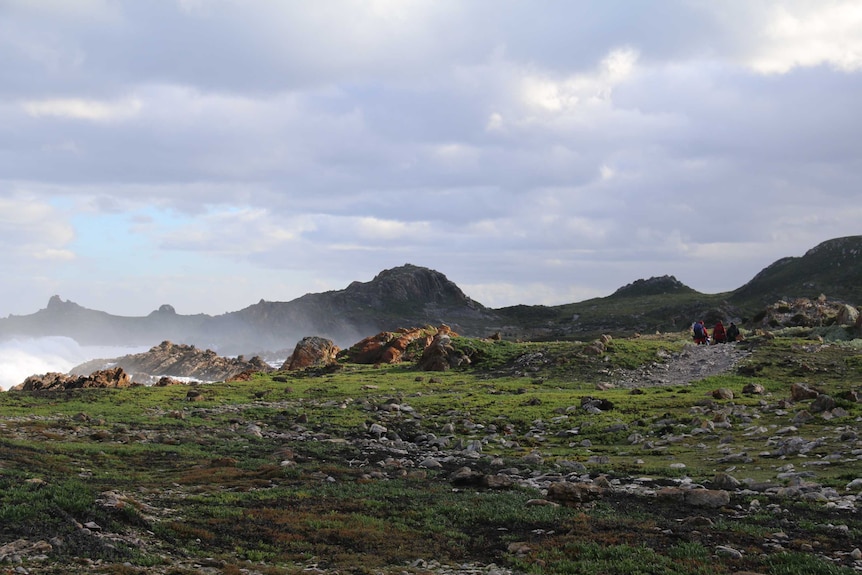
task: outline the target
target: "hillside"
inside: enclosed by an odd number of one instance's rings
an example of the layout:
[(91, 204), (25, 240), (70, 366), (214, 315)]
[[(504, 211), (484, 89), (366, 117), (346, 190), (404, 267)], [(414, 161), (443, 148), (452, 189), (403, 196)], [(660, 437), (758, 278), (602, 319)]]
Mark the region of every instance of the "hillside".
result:
[(345, 347), (371, 334), (405, 327), (449, 323), (455, 330), (478, 336), (485, 324), (499, 320), (494, 312), (467, 297), (458, 286), (440, 272), (409, 264), (395, 268), (382, 271), (369, 282), (353, 281), (346, 289), (315, 294), (307, 294), (289, 302), (261, 302), (238, 311), (215, 317), (208, 324), (208, 328), (217, 332), (231, 332), (240, 340), (256, 340), (262, 349), (273, 349), (311, 334), (329, 338)]
[(760, 272), (750, 281), (730, 294), (729, 300), (735, 304), (749, 308), (759, 308), (781, 299), (790, 299), (803, 297), (814, 299), (823, 294), (829, 298), (856, 305), (862, 304), (862, 236), (849, 236), (824, 242), (811, 249), (801, 257), (789, 257), (778, 260)]
[(216, 316), (178, 314), (167, 304), (145, 317), (121, 317), (85, 308), (54, 295), (46, 308), (33, 314), (0, 319), (0, 337), (64, 335), (84, 344), (154, 345), (164, 340), (214, 349), (223, 354), (246, 354), (289, 349), (302, 337), (313, 335), (330, 338), (344, 348), (373, 333), (407, 327), (447, 324), (463, 335), (482, 337), (495, 333), (512, 340), (590, 339), (604, 333), (623, 336), (635, 333), (673, 332), (686, 329), (695, 318), (711, 322), (730, 319), (745, 325), (779, 299), (816, 298), (824, 293), (829, 299), (856, 305), (862, 304), (862, 235), (830, 240), (810, 249), (804, 256), (783, 258), (773, 263), (736, 291), (717, 294), (702, 294), (670, 276), (636, 280), (606, 297), (556, 306), (522, 305), (491, 309), (473, 300), (441, 272), (409, 264), (382, 271), (369, 282), (353, 282), (344, 289), (306, 295), (288, 302), (262, 300), (246, 308)]
[(288, 302), (261, 301), (241, 310), (216, 316), (177, 314), (171, 306), (165, 305), (145, 317), (124, 317), (86, 308), (53, 295), (46, 308), (33, 314), (0, 319), (0, 337), (60, 335), (70, 337), (85, 345), (111, 344), (150, 345), (164, 340), (215, 349), (224, 354), (253, 353), (291, 348), (301, 338), (311, 334), (332, 339), (343, 346), (348, 346), (370, 334), (410, 326), (447, 323), (460, 332), (471, 335), (484, 334), (485, 327), (499, 322), (498, 314), (467, 297), (459, 287), (440, 272), (409, 264), (381, 272), (369, 282), (352, 282), (346, 289), (306, 295)]

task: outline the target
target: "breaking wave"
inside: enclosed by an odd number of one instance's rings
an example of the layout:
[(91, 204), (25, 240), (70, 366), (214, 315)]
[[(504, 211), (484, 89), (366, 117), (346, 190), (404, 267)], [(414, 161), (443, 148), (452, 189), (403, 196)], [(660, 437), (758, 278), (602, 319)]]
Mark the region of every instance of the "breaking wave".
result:
[(73, 339), (62, 336), (51, 336), (35, 338), (17, 338), (0, 342), (0, 388), (4, 391), (21, 383), (31, 375), (53, 372), (66, 373), (74, 367), (87, 361), (102, 358), (114, 358), (129, 354), (146, 352), (149, 347), (97, 346), (82, 346)]

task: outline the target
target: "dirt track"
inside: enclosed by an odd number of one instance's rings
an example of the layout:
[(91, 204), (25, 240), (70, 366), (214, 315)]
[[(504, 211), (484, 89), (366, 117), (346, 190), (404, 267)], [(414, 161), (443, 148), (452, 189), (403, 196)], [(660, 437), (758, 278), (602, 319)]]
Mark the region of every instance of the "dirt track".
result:
[(616, 386), (633, 387), (669, 385), (686, 385), (694, 381), (733, 370), (737, 364), (752, 352), (740, 344), (720, 344), (708, 346), (688, 345), (678, 354), (669, 355), (661, 361), (630, 371), (614, 374)]

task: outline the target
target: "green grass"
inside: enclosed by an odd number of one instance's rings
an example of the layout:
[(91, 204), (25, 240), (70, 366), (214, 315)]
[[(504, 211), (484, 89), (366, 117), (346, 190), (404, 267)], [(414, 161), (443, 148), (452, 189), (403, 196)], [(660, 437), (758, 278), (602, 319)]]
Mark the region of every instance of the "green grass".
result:
[[(626, 389), (595, 389), (609, 370), (634, 369), (678, 351), (688, 340), (673, 334), (612, 340), (602, 357), (586, 356), (580, 342), (516, 343), (455, 339), (476, 360), (471, 367), (442, 373), (420, 373), (408, 365), (374, 367), (346, 364), (339, 371), (259, 374), (249, 381), (198, 386), (204, 401), (186, 401), (187, 386), (41, 393), (0, 393), (0, 545), (19, 539), (60, 537), (70, 542), (50, 556), (59, 565), (92, 556), (115, 568), (143, 569), (172, 557), (215, 557), (236, 573), (247, 563), (286, 573), (314, 563), (332, 569), (400, 572), (411, 560), (434, 557), (446, 562), (496, 562), (530, 573), (585, 573), (706, 574), (760, 569), (769, 573), (844, 574), (840, 568), (816, 557), (790, 551), (758, 558), (755, 543), (783, 528), (780, 515), (765, 511), (738, 517), (712, 511), (710, 527), (687, 528), (683, 521), (697, 511), (619, 495), (585, 506), (527, 505), (542, 493), (526, 488), (486, 489), (476, 485), (453, 486), (448, 470), (416, 470), (405, 443), (433, 436), (453, 447), (478, 441), (482, 451), (471, 464), (492, 474), (502, 467), (515, 467), (523, 474), (568, 473), (572, 462), (583, 464), (592, 477), (651, 477), (657, 480), (688, 479), (707, 485), (717, 472), (733, 467), (733, 475), (757, 481), (774, 480), (782, 465), (805, 471), (809, 462), (847, 448), (834, 430), (862, 416), (860, 405), (844, 401), (845, 421), (814, 419), (793, 433), (823, 443), (805, 456), (769, 457), (767, 441), (789, 425), (796, 408), (778, 409), (793, 382), (804, 381), (831, 393), (859, 387), (860, 345), (815, 343), (798, 335), (751, 341), (753, 353), (741, 370), (682, 386), (646, 387), (637, 395)], [(860, 520), (818, 504), (781, 502), (796, 519), (791, 539), (845, 547), (862, 533)], [(857, 462), (837, 461), (816, 468), (816, 481), (840, 489), (860, 473)], [(96, 521), (105, 531), (146, 540), (142, 548), (121, 542), (107, 546), (80, 534), (73, 525)], [(743, 561), (716, 560), (703, 532), (734, 541), (746, 552)], [(393, 451), (375, 451), (371, 424), (386, 426)], [(585, 397), (605, 400), (614, 407), (596, 415), (580, 408)], [(846, 541), (823, 536), (824, 524), (847, 525)], [(124, 505), (114, 508), (98, 503), (106, 491), (122, 494)], [(719, 386), (734, 390), (734, 400), (715, 401), (710, 393)], [(745, 396), (740, 390), (751, 381), (765, 386), (765, 395)], [(695, 432), (717, 421), (727, 421), (731, 427)], [(531, 548), (526, 554), (508, 550), (519, 541)], [(739, 460), (725, 461), (728, 451), (748, 454)], [(542, 455), (542, 464), (523, 459), (534, 452)], [(732, 434), (730, 447), (721, 439)]]

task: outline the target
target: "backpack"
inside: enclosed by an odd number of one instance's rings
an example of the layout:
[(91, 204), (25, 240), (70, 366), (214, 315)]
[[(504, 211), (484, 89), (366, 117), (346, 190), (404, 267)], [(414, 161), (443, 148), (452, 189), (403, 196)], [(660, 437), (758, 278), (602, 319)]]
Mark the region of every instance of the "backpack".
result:
[(704, 331), (704, 327), (703, 325), (699, 323), (695, 323), (693, 327), (694, 334), (696, 338), (701, 338), (705, 336)]

